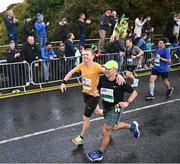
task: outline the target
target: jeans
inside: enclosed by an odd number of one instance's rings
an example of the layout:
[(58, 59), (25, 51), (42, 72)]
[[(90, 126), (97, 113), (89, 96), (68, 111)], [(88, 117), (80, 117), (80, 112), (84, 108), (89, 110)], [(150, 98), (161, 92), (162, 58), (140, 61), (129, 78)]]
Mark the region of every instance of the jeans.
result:
[(123, 70), (122, 65), (123, 67), (124, 60), (124, 56), (122, 55), (118, 55), (118, 61), (117, 61), (119, 66), (118, 69), (119, 72), (122, 72)]
[(39, 49), (41, 52), (41, 48), (44, 47), (47, 41), (47, 38), (43, 38), (39, 36), (38, 35), (39, 48)]
[(42, 66), (43, 66), (44, 80), (47, 81), (49, 80), (49, 71), (50, 63), (47, 61), (43, 61)]
[(79, 44), (80, 46), (84, 46), (86, 36), (84, 35), (86, 34), (80, 34), (79, 39), (80, 40)]

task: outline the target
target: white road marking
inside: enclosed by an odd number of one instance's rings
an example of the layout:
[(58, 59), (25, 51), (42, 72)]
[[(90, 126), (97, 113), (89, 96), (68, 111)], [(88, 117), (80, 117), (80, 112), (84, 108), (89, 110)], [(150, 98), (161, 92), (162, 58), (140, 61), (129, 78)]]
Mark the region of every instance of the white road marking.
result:
[[(29, 134), (22, 136), (12, 138), (4, 140), (2, 140), (0, 141), (0, 145), (14, 141), (16, 141), (27, 138), (40, 135), (43, 134), (44, 134), (55, 131), (67, 128), (76, 126), (81, 125), (83, 124), (82, 120), (81, 122), (73, 123), (68, 125), (60, 126), (59, 127), (46, 130), (37, 132), (30, 134)], [(172, 103), (178, 101), (180, 101), (180, 98), (176, 99), (175, 99), (164, 102), (159, 103), (151, 105), (138, 108), (137, 108), (123, 112), (123, 114), (131, 113), (134, 112), (142, 110), (151, 108), (156, 107), (158, 106), (167, 104)], [(91, 122), (98, 121), (103, 119), (103, 117), (99, 117), (99, 118), (92, 119)]]

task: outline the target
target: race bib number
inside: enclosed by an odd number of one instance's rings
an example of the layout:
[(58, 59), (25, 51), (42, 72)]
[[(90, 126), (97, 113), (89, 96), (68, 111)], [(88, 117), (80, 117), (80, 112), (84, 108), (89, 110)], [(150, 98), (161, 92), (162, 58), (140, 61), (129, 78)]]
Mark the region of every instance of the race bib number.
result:
[(82, 79), (83, 89), (87, 90), (91, 90), (92, 89), (91, 86), (91, 79), (83, 78)]
[(127, 63), (128, 65), (132, 65), (133, 63), (133, 59), (131, 58), (127, 58)]
[(156, 66), (160, 66), (160, 59), (156, 58), (155, 57), (154, 64)]
[(100, 93), (101, 91), (101, 95), (104, 101), (112, 103), (114, 103), (114, 94), (113, 89), (101, 88)]

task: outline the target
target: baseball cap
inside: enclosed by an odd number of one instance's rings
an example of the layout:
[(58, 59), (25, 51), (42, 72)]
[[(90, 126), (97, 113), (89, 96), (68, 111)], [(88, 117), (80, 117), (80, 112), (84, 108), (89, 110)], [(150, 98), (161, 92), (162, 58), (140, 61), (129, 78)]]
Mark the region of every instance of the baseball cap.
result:
[(107, 62), (103, 65), (103, 66), (108, 69), (109, 69), (113, 68), (118, 69), (118, 63), (116, 61), (112, 60), (111, 60)]

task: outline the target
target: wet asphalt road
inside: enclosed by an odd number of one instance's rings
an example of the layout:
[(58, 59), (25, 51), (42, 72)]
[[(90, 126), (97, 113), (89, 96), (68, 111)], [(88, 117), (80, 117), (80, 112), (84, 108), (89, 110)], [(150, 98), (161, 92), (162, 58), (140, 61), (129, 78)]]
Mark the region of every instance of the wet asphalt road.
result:
[[(59, 163), (60, 162), (74, 163), (89, 162), (89, 161), (86, 157), (86, 153), (95, 149), (98, 149), (101, 139), (101, 128), (103, 123), (103, 119), (93, 121), (90, 128), (83, 147), (77, 147), (71, 143), (71, 139), (77, 135), (80, 132), (82, 124), (81, 124), (84, 107), (82, 96), (80, 93), (80, 87), (76, 87), (74, 88), (68, 88), (67, 92), (63, 94), (58, 91), (54, 91), (16, 97), (0, 100), (0, 162), (16, 162), (20, 163), (31, 162), (35, 163), (44, 162), (52, 163), (53, 162)], [(180, 71), (170, 73), (169, 78), (175, 89), (172, 98), (166, 99), (164, 95), (166, 91), (159, 78), (155, 88), (156, 98), (153, 102), (148, 102), (144, 101), (144, 97), (148, 92), (148, 76), (140, 78), (140, 85), (137, 90), (139, 95), (136, 100), (127, 110), (137, 109), (138, 108), (172, 100), (178, 99), (178, 101), (173, 102), (158, 106), (124, 114), (122, 122), (130, 122), (134, 120), (138, 121), (140, 125), (141, 135), (140, 139), (135, 139), (129, 132), (128, 130), (123, 130), (112, 133), (112, 139), (102, 162), (110, 163), (111, 162), (141, 163), (148, 162), (180, 162), (180, 85)], [(36, 132), (40, 132), (45, 130), (46, 132), (38, 135), (30, 136)], [(6, 140), (20, 136), (20, 138), (15, 141)], [(46, 130), (59, 127), (61, 127), (50, 132), (47, 132)], [(31, 135), (21, 139), (21, 137), (30, 133)], [(63, 125), (69, 125), (69, 127), (63, 127)], [(8, 142), (3, 143), (5, 140)], [(97, 118), (93, 116), (92, 118)]]

